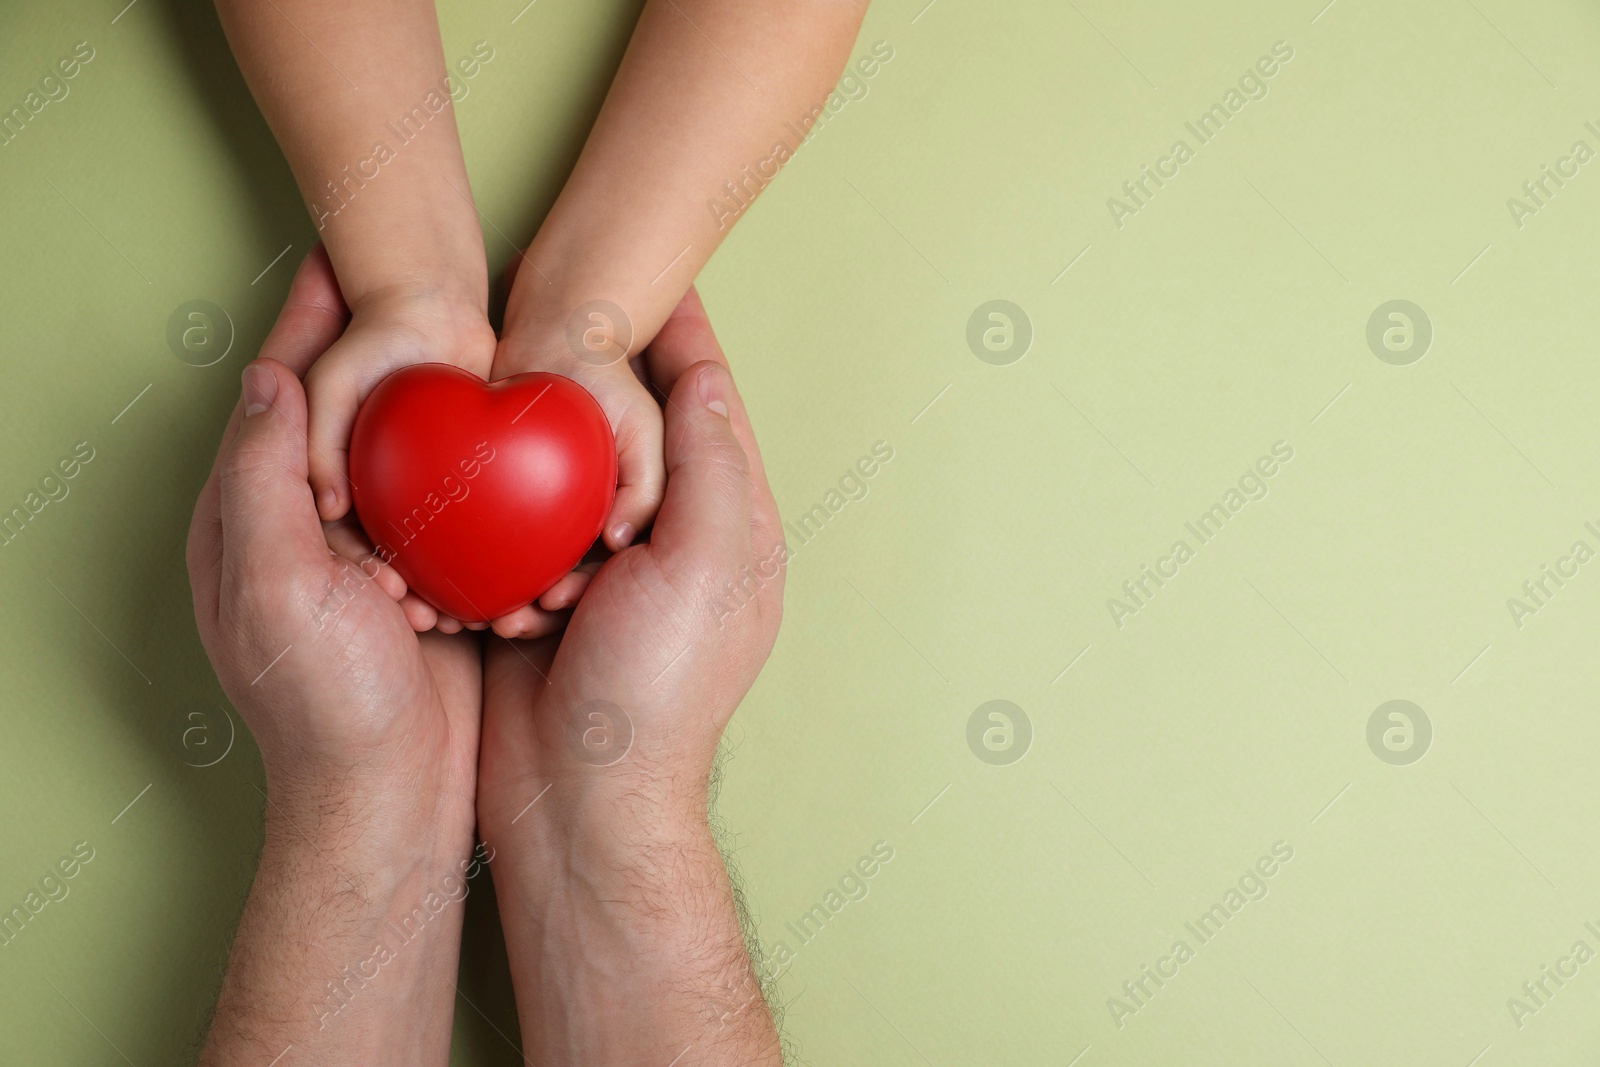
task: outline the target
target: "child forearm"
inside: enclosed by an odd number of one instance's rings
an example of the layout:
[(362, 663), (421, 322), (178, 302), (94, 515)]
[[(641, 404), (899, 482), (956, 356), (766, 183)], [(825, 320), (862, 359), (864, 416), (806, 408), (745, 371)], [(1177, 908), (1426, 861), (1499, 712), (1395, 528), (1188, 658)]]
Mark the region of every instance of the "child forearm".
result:
[(487, 268), (451, 106), (452, 81), (446, 76), (433, 0), (216, 0), (220, 17), (245, 78), (287, 158), (328, 253), (352, 320), (346, 331), (307, 374), (309, 479), (324, 520), (340, 519), (350, 507), (346, 451), (357, 408), (379, 379), (401, 366), (428, 361), (453, 363), (481, 375), (489, 371), (496, 339), (487, 319)]
[(564, 347), (568, 316), (587, 300), (607, 300), (625, 309), (635, 352), (653, 337), (750, 200), (798, 146), (798, 140), (838, 78), (867, 6), (862, 0), (829, 0), (752, 4), (742, 0), (650, 0), (576, 168), (520, 265), (507, 313), (506, 333), (525, 340), (513, 350), (532, 360)]
[(305, 0), (216, 0), (219, 14), (240, 68), (287, 159), (329, 254), (347, 301), (357, 312), (365, 301), (417, 295), (485, 307), (487, 287), (482, 241), (460, 148), (432, 0), (351, 0), (334, 4)]

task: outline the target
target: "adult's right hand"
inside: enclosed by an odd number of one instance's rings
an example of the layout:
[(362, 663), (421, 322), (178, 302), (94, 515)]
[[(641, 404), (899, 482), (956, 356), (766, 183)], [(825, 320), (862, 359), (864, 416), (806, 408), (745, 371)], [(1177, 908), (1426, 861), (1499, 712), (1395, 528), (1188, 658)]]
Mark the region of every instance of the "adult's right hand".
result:
[(744, 408), (696, 294), (691, 290), (645, 354), (650, 380), (665, 401), (666, 495), (648, 542), (626, 548), (599, 567), (562, 635), (532, 642), (491, 641), (486, 654), (484, 719), (478, 798), (479, 828), (495, 851), (494, 875), (528, 1057), (539, 1064), (675, 1062), (691, 1047), (693, 1063), (779, 1064), (778, 1040), (748, 958), (728, 877), (707, 820), (708, 783), (721, 733), (772, 649), (780, 619), (785, 553), (781, 525)]

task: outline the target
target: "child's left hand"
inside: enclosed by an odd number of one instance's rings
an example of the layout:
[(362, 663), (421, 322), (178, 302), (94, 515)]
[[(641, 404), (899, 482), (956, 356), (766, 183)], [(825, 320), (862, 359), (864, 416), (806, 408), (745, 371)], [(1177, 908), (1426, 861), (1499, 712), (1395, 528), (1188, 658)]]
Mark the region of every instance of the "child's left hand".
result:
[[(550, 371), (576, 380), (593, 395), (605, 413), (615, 436), (618, 452), (618, 484), (615, 500), (603, 527), (601, 541), (612, 554), (627, 548), (654, 520), (664, 494), (666, 475), (663, 456), (663, 418), (660, 404), (643, 383), (636, 369), (637, 358), (613, 341), (603, 315), (596, 319), (589, 348), (580, 354), (562, 338), (552, 340), (547, 332), (528, 327), (526, 318), (517, 319), (508, 311), (506, 329), (495, 354), (490, 380), (528, 371)], [(506, 638), (536, 637), (550, 632), (559, 623), (555, 614), (571, 607), (580, 597), (599, 563), (584, 563), (561, 579), (534, 603), (491, 622), (495, 633)]]

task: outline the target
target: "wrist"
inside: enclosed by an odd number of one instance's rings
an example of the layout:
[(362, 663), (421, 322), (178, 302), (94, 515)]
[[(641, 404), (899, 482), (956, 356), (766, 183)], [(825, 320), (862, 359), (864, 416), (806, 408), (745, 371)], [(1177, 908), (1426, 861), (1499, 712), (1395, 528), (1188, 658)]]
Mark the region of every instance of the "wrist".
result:
[(547, 788), (534, 789), (535, 803), (496, 805), (491, 815), (488, 804), (479, 804), (479, 824), (492, 842), (504, 842), (505, 855), (528, 863), (555, 883), (571, 880), (600, 881), (609, 870), (628, 868), (635, 879), (663, 880), (670, 872), (663, 869), (662, 858), (678, 853), (711, 857), (717, 856), (703, 789), (656, 782), (642, 776), (614, 777), (597, 782), (594, 768), (584, 768), (583, 773), (546, 779)]
[(468, 874), (477, 875), (483, 863), (474, 851), (470, 825), (464, 832), (399, 834), (377, 829), (316, 837), (297, 822), (289, 823), (281, 816), (268, 820), (256, 878), (256, 890), (289, 903), (319, 901), (314, 913), (307, 911), (296, 920), (323, 929), (319, 939), (331, 953), (337, 942), (365, 950), (376, 935), (412, 913), (431, 893), (441, 900), (458, 901), (464, 897)]
[(371, 757), (337, 764), (276, 761), (269, 766), (264, 794), (264, 857), (289, 861), (309, 856), (329, 860), (346, 875), (370, 876), (377, 888), (407, 876), (409, 867), (436, 865), (471, 850), (474, 827), (475, 768), (470, 755), (440, 754), (419, 759)]
[(562, 270), (551, 259), (550, 250), (536, 242), (518, 264), (515, 281), (508, 295), (495, 372), (500, 375), (564, 365), (582, 369), (627, 371), (627, 359), (642, 349), (649, 339), (642, 332), (637, 296), (617, 280), (596, 276), (595, 271), (569, 268)]
[(425, 355), (428, 361), (453, 363), (486, 375), (498, 340), (476, 293), (437, 283), (413, 285), (399, 283), (367, 293), (351, 305), (351, 330), (373, 330), (400, 339), (405, 346)]
[(608, 902), (617, 917), (647, 915), (684, 891), (684, 886), (704, 883), (707, 870), (721, 878), (723, 868), (710, 823), (705, 776), (681, 779), (638, 766), (631, 756), (613, 767), (544, 764), (540, 774), (506, 788), (480, 790), (477, 826), (498, 857), (496, 878), (510, 881), (521, 900), (554, 904), (575, 893)]
[(369, 265), (358, 260), (348, 265), (330, 251), (343, 298), (354, 313), (367, 306), (411, 304), (470, 311), (480, 318), (487, 318), (488, 294), (487, 268), (482, 259), (482, 247), (455, 250), (430, 241), (419, 248), (403, 250), (384, 248), (379, 263)]
[[(729, 877), (703, 808), (697, 816), (670, 807), (654, 819), (639, 819), (624, 800), (595, 805), (591, 796), (569, 806), (558, 802), (535, 817), (543, 801), (503, 833), (489, 835), (496, 848), (494, 879), (525, 1034), (538, 1035), (532, 1050), (537, 1062), (558, 1062), (574, 1048), (586, 1050), (581, 1062), (667, 1062), (693, 1046), (703, 1062), (778, 1063), (776, 1039), (759, 980), (750, 963)], [(562, 784), (556, 783), (543, 800), (549, 801)]]
[(284, 812), (269, 819), (266, 841), (232, 951), (230, 965), (202, 1062), (207, 1064), (269, 1059), (290, 1044), (317, 1062), (442, 1062), (447, 1049), (453, 991), (446, 977), (455, 973), (464, 900), (486, 859), (482, 854), (446, 846), (442, 840), (352, 852), (339, 838), (315, 840), (286, 825)]
[(403, 295), (441, 299), (475, 308), (479, 317), (486, 317), (488, 294), (487, 266), (479, 222), (471, 202), (463, 199), (455, 183), (428, 175), (405, 187), (389, 186), (385, 197), (354, 204), (336, 217), (318, 221), (346, 303), (354, 311), (371, 302)]
[(375, 888), (400, 882), (415, 868), (432, 866), (472, 850), (474, 825), (471, 803), (455, 795), (441, 796), (431, 803), (368, 794), (362, 797), (302, 789), (291, 792), (269, 788), (266, 793), (263, 826), (263, 863), (318, 859), (332, 867), (334, 876), (370, 878)]
[(432, 332), (449, 331), (488, 330), (492, 336), (487, 317), (485, 295), (474, 288), (467, 279), (433, 277), (397, 279), (346, 298), (353, 320), (402, 323)]

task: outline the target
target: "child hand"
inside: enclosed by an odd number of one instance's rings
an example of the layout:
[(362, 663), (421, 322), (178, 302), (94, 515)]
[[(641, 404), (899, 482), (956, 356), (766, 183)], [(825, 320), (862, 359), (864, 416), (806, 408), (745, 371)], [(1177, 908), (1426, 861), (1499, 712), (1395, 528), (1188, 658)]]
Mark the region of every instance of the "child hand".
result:
[(486, 377), (495, 353), (495, 336), (482, 309), (428, 294), (383, 293), (352, 307), (350, 322), (343, 334), (313, 366), (305, 379), (309, 407), (308, 438), (309, 479), (319, 515), (325, 521), (339, 520), (349, 511), (352, 501), (348, 478), (348, 447), (358, 408), (383, 377), (402, 367), (425, 362), (448, 363)]
[[(390, 567), (375, 560), (370, 540), (355, 524), (348, 475), (348, 446), (358, 408), (377, 384), (392, 371), (416, 363), (441, 361), (486, 377), (494, 355), (495, 336), (482, 309), (470, 301), (456, 302), (428, 293), (384, 293), (363, 301), (351, 310), (340, 300), (331, 300), (321, 310), (348, 323), (341, 335), (304, 377), (309, 409), (307, 427), (308, 478), (330, 550), (363, 568), (392, 599), (399, 602), (410, 625), (419, 633), (436, 627), (449, 634), (463, 629), (463, 624), (442, 614), (408, 590), (405, 581)], [(332, 272), (320, 245), (312, 255), (323, 259), (322, 269)]]
[[(575, 326), (557, 331), (534, 321), (552, 315), (548, 307), (536, 315), (507, 313), (506, 329), (494, 356), (491, 379), (537, 370), (558, 373), (577, 381), (595, 397), (612, 427), (618, 450), (618, 485), (615, 500), (602, 529), (602, 544), (613, 553), (622, 551), (653, 522), (664, 495), (663, 418), (660, 404), (645, 385), (637, 358), (627, 358), (644, 346), (635, 340), (620, 308), (611, 305), (590, 311), (586, 304), (578, 310)], [(580, 597), (598, 563), (590, 561), (576, 568), (540, 597), (538, 602), (492, 621), (495, 634), (509, 638), (541, 636), (556, 627), (555, 613), (571, 607)]]

